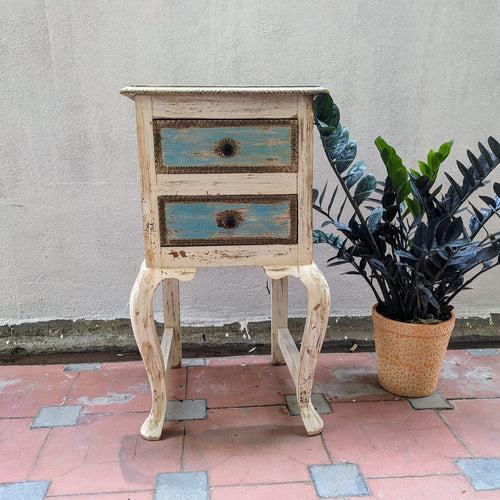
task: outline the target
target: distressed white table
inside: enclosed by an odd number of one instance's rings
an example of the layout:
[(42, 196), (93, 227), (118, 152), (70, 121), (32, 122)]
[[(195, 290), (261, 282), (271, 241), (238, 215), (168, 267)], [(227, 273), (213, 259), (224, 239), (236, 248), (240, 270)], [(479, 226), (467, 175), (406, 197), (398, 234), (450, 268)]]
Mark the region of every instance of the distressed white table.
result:
[[(327, 325), (330, 297), (327, 283), (312, 259), (312, 147), (313, 125), (312, 100), (315, 94), (326, 93), (325, 89), (317, 87), (163, 87), (133, 86), (122, 89), (120, 93), (135, 100), (145, 249), (145, 259), (131, 293), (130, 311), (133, 330), (150, 382), (153, 408), (140, 429), (144, 439), (156, 440), (160, 438), (167, 407), (168, 369), (181, 366), (181, 346), (179, 302), (179, 281), (193, 280), (197, 267), (261, 265), (272, 281), (272, 361), (276, 364), (287, 364), (295, 385), (301, 414), (307, 433), (313, 435), (322, 431), (323, 423), (310, 401), (314, 372)], [(299, 353), (288, 329), (288, 276), (295, 276), (305, 285), (308, 295), (308, 313), (301, 346)], [(152, 313), (152, 294), (163, 281), (165, 326), (161, 342), (156, 331)]]

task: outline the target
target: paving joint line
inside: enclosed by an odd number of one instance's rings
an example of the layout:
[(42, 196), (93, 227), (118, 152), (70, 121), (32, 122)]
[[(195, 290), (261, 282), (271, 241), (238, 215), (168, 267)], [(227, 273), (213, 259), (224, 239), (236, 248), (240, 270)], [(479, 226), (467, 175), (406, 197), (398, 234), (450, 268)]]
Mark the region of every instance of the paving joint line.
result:
[[(100, 492), (70, 493), (69, 495), (72, 497), (86, 496), (93, 495), (99, 495), (104, 493), (105, 495), (112, 494), (116, 494), (139, 493), (154, 493), (154, 490), (130, 490), (126, 491), (112, 491)], [(48, 495), (45, 497), (46, 499), (55, 498), (68, 497), (67, 492), (66, 494), (56, 495)]]
[(221, 488), (247, 486), (266, 486), (275, 485), (298, 484), (312, 484), (312, 482), (310, 481), (284, 481), (284, 482), (262, 483), (247, 483), (243, 484), (239, 483), (232, 484), (216, 485), (210, 485), (210, 489), (215, 488)]
[(433, 474), (414, 475), (394, 476), (364, 476), (367, 480), (390, 479), (416, 478), (429, 477), (442, 477), (440, 476), (449, 477), (464, 477), (459, 473), (435, 473)]
[[(49, 430), (46, 435), (44, 440), (32, 462), (32, 463), (28, 472), (26, 475), (26, 479), (27, 477), (28, 481), (33, 472), (37, 464), (41, 454), (49, 438), (53, 432), (54, 428), (49, 428)], [(52, 482), (52, 480), (49, 481)]]
[(465, 450), (469, 453), (470, 457), (475, 458), (475, 454), (473, 453), (472, 452), (462, 439), (455, 431), (446, 421), (439, 410), (435, 410), (438, 416), (445, 426), (452, 434), (459, 443), (463, 446)]
[(326, 442), (323, 431), (318, 435), (320, 435), (322, 443), (328, 458), (329, 459), (331, 464), (335, 463), (334, 462), (331, 454)]

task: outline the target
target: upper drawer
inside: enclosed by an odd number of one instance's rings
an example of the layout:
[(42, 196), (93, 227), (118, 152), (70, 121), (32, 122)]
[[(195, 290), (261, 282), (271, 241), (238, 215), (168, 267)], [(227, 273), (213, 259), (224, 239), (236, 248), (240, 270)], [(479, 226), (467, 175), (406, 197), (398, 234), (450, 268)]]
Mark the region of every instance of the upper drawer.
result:
[(217, 173), (246, 172), (297, 172), (297, 120), (292, 119), (218, 120), (181, 120), (155, 119), (153, 122), (155, 151), (156, 173)]

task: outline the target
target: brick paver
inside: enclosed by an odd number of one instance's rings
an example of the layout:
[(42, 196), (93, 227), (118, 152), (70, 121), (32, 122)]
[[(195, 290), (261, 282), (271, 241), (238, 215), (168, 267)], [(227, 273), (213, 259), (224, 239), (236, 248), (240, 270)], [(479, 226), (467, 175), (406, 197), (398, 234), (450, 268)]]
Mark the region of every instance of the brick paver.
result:
[[(437, 395), (411, 402), (385, 392), (377, 383), (375, 356), (369, 353), (321, 354), (313, 392), (323, 395), (325, 425), (322, 435), (307, 437), (300, 417), (289, 414), (284, 397), (295, 393), (287, 368), (271, 366), (268, 355), (186, 361), (181, 369), (172, 370), (169, 388), (170, 412), (160, 442), (141, 440), (138, 431), (150, 408), (151, 398), (146, 374), (141, 361), (114, 363), (32, 366), (0, 366), (0, 498), (43, 498), (105, 500), (169, 498), (171, 492), (188, 492), (190, 498), (273, 500), (296, 498), (306, 500), (328, 495), (359, 496), (389, 500), (499, 498), (500, 492), (497, 482), (500, 453), (500, 355), (494, 350), (448, 351)], [(454, 408), (444, 410), (448, 399)]]

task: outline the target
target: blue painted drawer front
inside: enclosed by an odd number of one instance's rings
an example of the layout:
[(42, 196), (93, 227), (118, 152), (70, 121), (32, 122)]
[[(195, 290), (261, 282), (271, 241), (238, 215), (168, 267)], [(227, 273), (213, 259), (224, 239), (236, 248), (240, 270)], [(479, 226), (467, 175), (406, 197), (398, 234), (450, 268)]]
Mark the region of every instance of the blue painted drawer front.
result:
[(154, 123), (156, 173), (215, 173), (238, 172), (297, 172), (297, 120), (291, 120), (163, 120), (156, 119)]
[(160, 231), (161, 247), (178, 246), (280, 244), (290, 244), (297, 243), (297, 195), (236, 195), (234, 196), (162, 196), (158, 198), (160, 221)]

